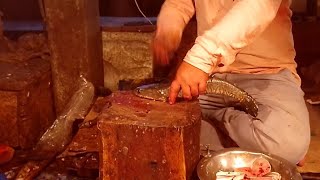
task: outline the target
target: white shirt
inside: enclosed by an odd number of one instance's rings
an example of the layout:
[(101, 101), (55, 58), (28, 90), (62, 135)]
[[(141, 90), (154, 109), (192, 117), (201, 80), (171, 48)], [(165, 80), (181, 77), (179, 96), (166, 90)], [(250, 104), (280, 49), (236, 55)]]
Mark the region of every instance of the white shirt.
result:
[(207, 73), (223, 72), (240, 73), (275, 73), (285, 68), (287, 68), (300, 80), (296, 72), (295, 52), (293, 38), (291, 29), (292, 25), (291, 21), (292, 11), (290, 10), (291, 0), (195, 0), (195, 4), (192, 0), (165, 0), (158, 17), (157, 28), (175, 31), (182, 31), (193, 15), (196, 13), (198, 28), (198, 36), (193, 46), (185, 56), (184, 61), (202, 70)]

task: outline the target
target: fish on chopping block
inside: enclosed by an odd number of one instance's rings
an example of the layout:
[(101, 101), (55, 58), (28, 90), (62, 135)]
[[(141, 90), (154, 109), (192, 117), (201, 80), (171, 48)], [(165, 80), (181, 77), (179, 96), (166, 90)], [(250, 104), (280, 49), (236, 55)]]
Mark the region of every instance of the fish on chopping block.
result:
[[(219, 78), (215, 76), (211, 76), (207, 82), (206, 93), (207, 95), (214, 94), (226, 96), (236, 100), (235, 107), (239, 105), (241, 109), (255, 118), (258, 114), (258, 106), (256, 100), (250, 95), (245, 91), (226, 81)], [(142, 98), (153, 100), (166, 102), (169, 96), (170, 84), (168, 83), (156, 83), (152, 84), (143, 85), (138, 87), (134, 90), (134, 94)], [(182, 92), (180, 91), (177, 98), (182, 98)]]

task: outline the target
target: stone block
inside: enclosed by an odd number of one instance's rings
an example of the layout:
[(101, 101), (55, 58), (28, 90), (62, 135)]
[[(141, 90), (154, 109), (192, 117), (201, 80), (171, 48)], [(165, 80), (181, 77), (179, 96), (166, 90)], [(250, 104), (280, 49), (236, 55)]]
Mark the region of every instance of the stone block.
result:
[(112, 90), (118, 90), (118, 84), (120, 80), (140, 80), (147, 79), (152, 77), (152, 55), (150, 47), (153, 35), (153, 32), (137, 32), (115, 31), (111, 31), (105, 30), (102, 32), (103, 48), (103, 57), (105, 65), (105, 79), (104, 79), (106, 87)]
[(174, 76), (176, 69), (183, 59), (185, 55), (192, 46), (197, 35), (197, 26), (195, 21), (191, 21), (186, 27), (183, 34), (180, 46), (179, 47), (169, 66), (164, 66), (164, 67), (154, 64), (153, 61), (151, 45), (155, 30), (155, 26), (143, 25), (145, 26), (133, 26), (109, 27), (104, 27), (102, 30), (103, 51), (104, 67), (104, 86), (113, 91), (119, 90), (119, 81), (128, 81), (133, 80), (137, 82), (152, 78), (163, 78), (167, 76)]

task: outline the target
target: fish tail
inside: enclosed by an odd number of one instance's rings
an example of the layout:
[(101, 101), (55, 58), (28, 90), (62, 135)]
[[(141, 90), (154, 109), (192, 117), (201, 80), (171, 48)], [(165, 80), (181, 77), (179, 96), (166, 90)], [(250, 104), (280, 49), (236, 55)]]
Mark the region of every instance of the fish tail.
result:
[(248, 94), (247, 93), (242, 101), (240, 101), (241, 106), (245, 111), (246, 112), (254, 117), (257, 117), (258, 113), (258, 106), (256, 101), (253, 97)]
[(226, 81), (216, 77), (213, 77), (208, 81), (207, 86), (207, 94), (218, 94), (229, 97), (235, 100), (239, 105), (240, 103), (240, 108), (247, 113), (255, 117), (257, 116), (258, 112), (258, 106), (256, 100), (245, 91), (230, 83)]

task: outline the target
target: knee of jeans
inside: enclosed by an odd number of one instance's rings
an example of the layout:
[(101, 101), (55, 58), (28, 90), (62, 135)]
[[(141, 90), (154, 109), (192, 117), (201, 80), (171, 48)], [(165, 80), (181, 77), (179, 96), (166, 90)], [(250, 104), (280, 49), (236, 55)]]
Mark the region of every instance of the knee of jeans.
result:
[(294, 164), (296, 164), (303, 159), (307, 152), (309, 147), (310, 141), (310, 136), (306, 136), (302, 138), (300, 136), (299, 140), (293, 137), (290, 141), (284, 142), (279, 141), (275, 146), (268, 148), (268, 152), (272, 154), (276, 155)]
[(261, 119), (263, 119), (262, 123), (264, 128), (263, 134), (267, 132), (271, 135), (269, 138), (266, 138), (260, 143), (266, 145), (266, 149), (269, 153), (277, 155), (295, 164), (302, 160), (306, 154), (309, 147), (310, 141), (310, 128), (309, 123), (308, 112), (302, 108), (298, 115), (294, 112), (290, 113), (282, 110), (272, 110), (267, 107), (265, 111), (267, 115)]

